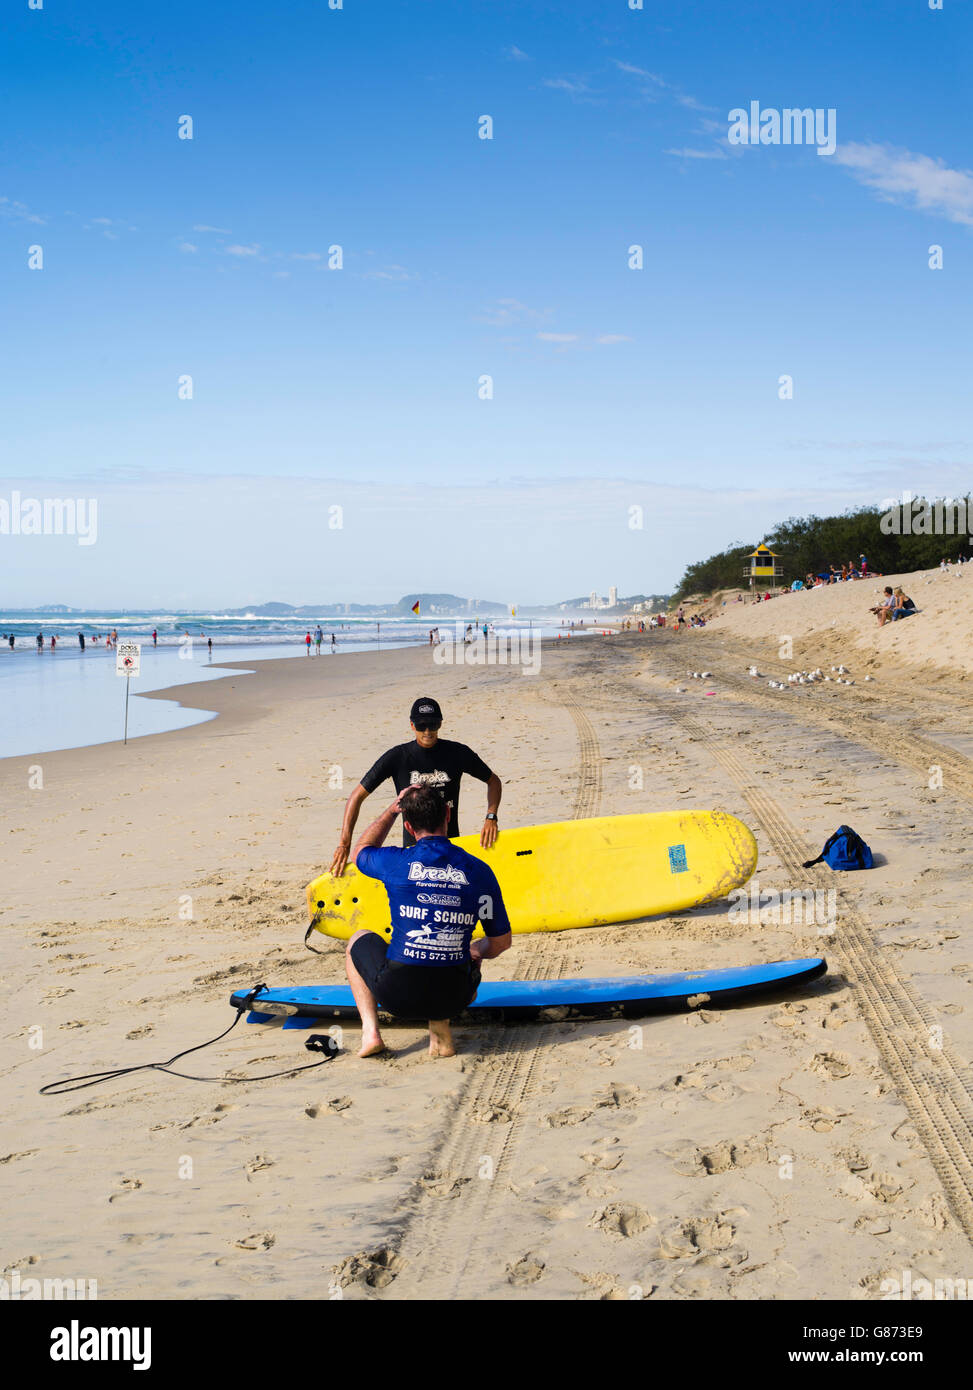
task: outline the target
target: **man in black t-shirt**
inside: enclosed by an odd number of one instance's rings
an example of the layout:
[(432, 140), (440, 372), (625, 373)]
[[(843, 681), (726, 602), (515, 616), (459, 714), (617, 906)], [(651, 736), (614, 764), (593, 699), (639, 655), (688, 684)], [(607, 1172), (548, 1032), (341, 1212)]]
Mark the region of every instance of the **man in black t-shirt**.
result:
[[(330, 868), (334, 875), (342, 874), (346, 865), (361, 804), (370, 793), (391, 776), (397, 794), (410, 785), (429, 785), (440, 791), (449, 809), (447, 836), (453, 839), (459, 835), (458, 808), (460, 781), (464, 773), (486, 782), (488, 806), (480, 836), (481, 847), (492, 847), (498, 835), (497, 813), (502, 793), (501, 781), (472, 749), (463, 744), (438, 738), (443, 716), (440, 707), (430, 696), (415, 700), (410, 713), (410, 721), (415, 737), (413, 741), (396, 746), (384, 753), (364, 775), (352, 791), (346, 804), (341, 834)], [(403, 847), (409, 847), (416, 842), (403, 825)]]

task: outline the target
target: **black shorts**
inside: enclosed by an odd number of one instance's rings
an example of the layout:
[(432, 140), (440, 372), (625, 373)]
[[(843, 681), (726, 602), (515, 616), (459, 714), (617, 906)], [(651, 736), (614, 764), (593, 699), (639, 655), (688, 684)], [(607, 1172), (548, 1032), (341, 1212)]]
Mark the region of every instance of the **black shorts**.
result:
[(480, 965), (474, 961), (452, 966), (428, 966), (387, 960), (387, 942), (370, 930), (351, 946), (351, 959), (382, 1010), (399, 1017), (423, 1019), (447, 1019), (460, 1013), (469, 1005), (480, 983)]

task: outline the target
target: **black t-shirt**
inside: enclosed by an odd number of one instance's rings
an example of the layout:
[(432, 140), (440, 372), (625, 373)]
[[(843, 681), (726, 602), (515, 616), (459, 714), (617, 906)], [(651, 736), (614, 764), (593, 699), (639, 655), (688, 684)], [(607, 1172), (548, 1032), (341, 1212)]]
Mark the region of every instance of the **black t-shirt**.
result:
[[(435, 787), (442, 793), (449, 807), (448, 837), (459, 836), (458, 811), (460, 780), (464, 773), (486, 782), (493, 773), (472, 749), (458, 742), (439, 739), (431, 749), (423, 749), (416, 740), (396, 746), (382, 755), (361, 779), (361, 784), (369, 794), (391, 776), (397, 793), (408, 786), (423, 784)], [(403, 828), (403, 845), (408, 846), (416, 842)]]

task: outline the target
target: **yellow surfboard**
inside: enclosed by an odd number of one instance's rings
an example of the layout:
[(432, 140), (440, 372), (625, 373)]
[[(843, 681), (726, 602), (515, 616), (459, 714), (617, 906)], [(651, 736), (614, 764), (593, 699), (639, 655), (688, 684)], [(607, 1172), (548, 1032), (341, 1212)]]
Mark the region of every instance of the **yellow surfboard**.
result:
[[(514, 933), (551, 931), (621, 922), (681, 910), (723, 897), (750, 878), (757, 864), (757, 846), (751, 831), (740, 821), (723, 811), (696, 810), (583, 819), (503, 830), (492, 850), (481, 849), (478, 835), (459, 836), (454, 843), (491, 866), (496, 874)], [(306, 891), (311, 924), (325, 935), (346, 939), (363, 927), (387, 937), (391, 931), (388, 900), (384, 885), (349, 866), (339, 879), (326, 872), (310, 883)]]

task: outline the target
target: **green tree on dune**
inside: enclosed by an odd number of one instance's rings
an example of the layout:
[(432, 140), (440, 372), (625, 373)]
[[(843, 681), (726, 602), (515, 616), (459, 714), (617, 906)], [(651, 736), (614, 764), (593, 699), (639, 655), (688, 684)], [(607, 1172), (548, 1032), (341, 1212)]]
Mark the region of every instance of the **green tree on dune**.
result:
[[(782, 561), (785, 584), (848, 562), (857, 565), (860, 554), (866, 555), (871, 572), (887, 574), (934, 568), (944, 556), (955, 562), (961, 553), (971, 556), (969, 527), (973, 531), (973, 504), (969, 496), (946, 503), (918, 498), (907, 508), (900, 505), (886, 513), (877, 507), (861, 507), (833, 517), (792, 517), (779, 524), (763, 539)], [(739, 543), (709, 558), (689, 565), (672, 599), (676, 602), (691, 595), (742, 586), (744, 564), (755, 545)], [(953, 534), (940, 530), (952, 522), (955, 528)]]

